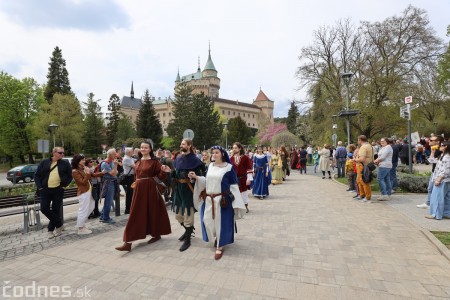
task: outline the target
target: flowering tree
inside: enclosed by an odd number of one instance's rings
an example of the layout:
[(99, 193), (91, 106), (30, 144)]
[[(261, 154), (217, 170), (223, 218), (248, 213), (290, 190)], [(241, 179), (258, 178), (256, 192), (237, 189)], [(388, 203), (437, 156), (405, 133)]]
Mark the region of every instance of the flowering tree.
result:
[(258, 135), (259, 139), (262, 144), (270, 143), (273, 137), (278, 133), (287, 130), (286, 124), (282, 123), (273, 123), (275, 124), (270, 124), (262, 130), (260, 132)]

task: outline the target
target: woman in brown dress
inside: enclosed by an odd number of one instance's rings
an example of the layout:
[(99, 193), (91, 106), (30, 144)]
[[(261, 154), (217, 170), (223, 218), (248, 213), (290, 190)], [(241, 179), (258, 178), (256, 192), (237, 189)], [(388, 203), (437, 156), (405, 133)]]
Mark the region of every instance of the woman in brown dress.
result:
[(151, 244), (161, 239), (161, 235), (167, 235), (171, 233), (171, 227), (165, 203), (163, 197), (158, 193), (155, 180), (152, 178), (156, 176), (162, 180), (166, 179), (167, 166), (162, 166), (158, 159), (154, 158), (151, 142), (145, 140), (141, 145), (140, 151), (142, 158), (136, 162), (135, 169), (135, 174), (136, 178), (133, 198), (128, 221), (124, 231), (123, 241), (124, 245), (114, 248), (119, 251), (131, 251), (131, 242), (140, 239), (145, 239), (148, 234), (153, 237), (146, 243)]

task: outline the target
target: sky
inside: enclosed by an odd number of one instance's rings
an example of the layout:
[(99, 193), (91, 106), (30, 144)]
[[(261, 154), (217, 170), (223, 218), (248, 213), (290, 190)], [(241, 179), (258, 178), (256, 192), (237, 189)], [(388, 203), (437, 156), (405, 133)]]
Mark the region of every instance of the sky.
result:
[(296, 0), (224, 0), (220, 1), (196, 0), (168, 0), (164, 1), (148, 0), (0, 0), (0, 70), (17, 78), (32, 77), (39, 83), (45, 84), (51, 54), (56, 46), (60, 47), (66, 64), (72, 89), (80, 101), (86, 101), (88, 92), (94, 93), (105, 113), (110, 96), (115, 93), (121, 97), (130, 94), (131, 81), (134, 82), (135, 97), (141, 97), (147, 88), (155, 98), (172, 96), (178, 68), (182, 76), (196, 71), (199, 56), (201, 70), (206, 62), (210, 43), (211, 55), (221, 81), (220, 98), (252, 103), (261, 88), (268, 97), (275, 102), (274, 117), (286, 117), (291, 100), (303, 100), (306, 96), (305, 90), (299, 90), (299, 83), (294, 74), (300, 64), (298, 57), (302, 48), (313, 44), (313, 31), (323, 26), (333, 26), (338, 20), (350, 18), (356, 25), (361, 21), (377, 22), (401, 13), (409, 4), (426, 10), (432, 27), (447, 44), (446, 29), (449, 23), (450, 0), (368, 0), (326, 0), (318, 1)]

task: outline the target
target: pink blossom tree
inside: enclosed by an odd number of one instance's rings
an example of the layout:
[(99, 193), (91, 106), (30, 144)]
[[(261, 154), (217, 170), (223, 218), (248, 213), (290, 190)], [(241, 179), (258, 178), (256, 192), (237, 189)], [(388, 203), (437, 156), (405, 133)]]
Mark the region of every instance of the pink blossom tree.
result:
[(261, 130), (259, 134), (258, 135), (260, 142), (264, 144), (267, 143), (271, 144), (270, 143), (273, 137), (278, 133), (287, 130), (286, 124), (282, 123), (275, 123), (273, 124), (269, 124), (265, 129)]

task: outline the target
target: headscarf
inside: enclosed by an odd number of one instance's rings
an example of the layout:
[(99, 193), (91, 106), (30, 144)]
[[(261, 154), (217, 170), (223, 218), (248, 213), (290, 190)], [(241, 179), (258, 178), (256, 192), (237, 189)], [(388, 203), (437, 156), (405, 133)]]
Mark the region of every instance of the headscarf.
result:
[(212, 148), (211, 146), (211, 150), (217, 149), (221, 151), (222, 155), (222, 159), (223, 161), (231, 164), (231, 161), (227, 152), (223, 147), (219, 146), (213, 146)]

